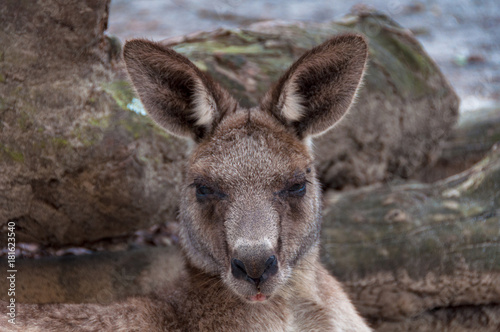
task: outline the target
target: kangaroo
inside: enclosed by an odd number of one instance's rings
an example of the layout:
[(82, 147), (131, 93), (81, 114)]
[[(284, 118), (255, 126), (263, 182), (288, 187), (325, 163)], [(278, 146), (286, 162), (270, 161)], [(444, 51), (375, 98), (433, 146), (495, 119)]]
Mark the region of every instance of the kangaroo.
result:
[(3, 316), (0, 326), (27, 331), (370, 331), (339, 284), (319, 262), (319, 237), (321, 218), (321, 201), (320, 184), (316, 178), (311, 139), (333, 127), (350, 108), (363, 75), (367, 59), (367, 45), (362, 35), (344, 34), (333, 38), (307, 52), (294, 63), (264, 97), (259, 107), (245, 110), (220, 86), (185, 57), (155, 42), (139, 39), (128, 41), (124, 47), (123, 56), (131, 81), (150, 116), (169, 133), (194, 140), (192, 152), (186, 166), (180, 204), (181, 244), (185, 258), (185, 265), (178, 279), (166, 289), (148, 297), (136, 297), (106, 306), (94, 304), (18, 305), (17, 324), (11, 326)]

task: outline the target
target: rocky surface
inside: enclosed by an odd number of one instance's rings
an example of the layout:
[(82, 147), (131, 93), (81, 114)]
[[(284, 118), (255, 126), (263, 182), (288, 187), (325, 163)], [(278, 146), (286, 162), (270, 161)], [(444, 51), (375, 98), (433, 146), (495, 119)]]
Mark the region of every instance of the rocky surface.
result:
[[(488, 156), (466, 171), (433, 184), (409, 183), (370, 186), (350, 191), (326, 193), (322, 236), (322, 259), (327, 268), (342, 281), (358, 309), (378, 331), (497, 331), (500, 317), (500, 223), (498, 207), (500, 203), (500, 149), (496, 145)], [(60, 302), (77, 302), (108, 303), (133, 295), (152, 293), (168, 284), (182, 264), (182, 258), (175, 246), (155, 247), (151, 246), (138, 249), (90, 255), (37, 259), (18, 259), (18, 270), (31, 272), (19, 274), (20, 289), (16, 296), (18, 301), (43, 303)]]
[[(240, 28), (253, 23), (269, 20), (312, 22), (327, 22), (340, 19), (353, 8), (373, 8), (386, 14), (413, 32), (418, 40), (450, 81), (462, 101), (461, 106), (462, 111), (473, 111), (486, 107), (491, 107), (500, 102), (500, 3), (496, 0), (390, 0), (372, 0), (368, 1), (348, 0), (341, 1), (319, 0), (302, 1), (298, 0), (256, 0), (252, 1), (226, 0), (201, 1), (197, 0), (169, 1), (144, 1), (112, 0), (109, 33), (116, 35), (123, 40), (135, 37), (145, 37), (159, 40), (170, 37), (188, 34), (198, 31), (208, 31), (220, 28)], [(376, 34), (377, 28), (371, 31)]]
[[(241, 30), (219, 30), (212, 33), (202, 33), (166, 40), (163, 43), (186, 55), (220, 82), (245, 106), (251, 107), (257, 105), (263, 94), (288, 66), (306, 50), (335, 34), (350, 31), (362, 32), (369, 38), (370, 57), (363, 87), (360, 91), (355, 105), (344, 120), (332, 130), (314, 141), (320, 179), (326, 187), (338, 189), (366, 185), (398, 177), (406, 178), (433, 161), (439, 152), (441, 141), (455, 123), (458, 113), (458, 98), (432, 60), (428, 57), (409, 31), (402, 28), (388, 18), (377, 13), (360, 11), (357, 15), (349, 16), (336, 23), (309, 24), (285, 24), (270, 22), (255, 24)], [(376, 28), (377, 34), (371, 33)]]
[(381, 330), (466, 330), (471, 328), (483, 331), (495, 331), (499, 323), (500, 299), (500, 147), (497, 143), (488, 156), (466, 171), (431, 184), (409, 183), (386, 185), (376, 185), (342, 193), (329, 193), (326, 197), (322, 237), (323, 261), (330, 270), (342, 280), (361, 311)]
[[(177, 208), (177, 190), (182, 174), (182, 166), (189, 148), (186, 142), (164, 133), (146, 117), (130, 111), (141, 109), (126, 79), (119, 58), (119, 42), (102, 35), (106, 28), (107, 4), (90, 2), (44, 4), (41, 8), (17, 6), (15, 1), (7, 3), (1, 13), (5, 21), (17, 19), (2, 32), (2, 60), (0, 70), (5, 80), (1, 83), (2, 113), (0, 190), (0, 225), (12, 221), (16, 223), (18, 241), (55, 245), (78, 245), (106, 238), (126, 235), (153, 225), (175, 220)], [(458, 107), (457, 97), (440, 72), (409, 32), (382, 15), (362, 11), (337, 23), (283, 25), (275, 23), (263, 23), (244, 30), (222, 30), (165, 41), (220, 81), (246, 106), (255, 105), (269, 87), (300, 54), (333, 34), (346, 31), (358, 31), (366, 34), (370, 42), (370, 61), (364, 87), (360, 92), (357, 105), (337, 128), (315, 142), (321, 179), (326, 186), (336, 188), (366, 185), (398, 176), (407, 177), (431, 161), (439, 150), (439, 144), (456, 120)], [(375, 36), (370, 33), (375, 28), (379, 31)], [(49, 45), (42, 49), (39, 44)]]
[(53, 245), (75, 244), (128, 234), (140, 228), (175, 219), (177, 208), (177, 193), (176, 189), (187, 147), (185, 142), (171, 137), (160, 130), (147, 118), (128, 110), (127, 106), (132, 98), (132, 91), (125, 79), (117, 70), (120, 52), (115, 43), (103, 34), (107, 27), (108, 2), (104, 1), (46, 1), (37, 4), (14, 1), (3, 2), (0, 8), (0, 19), (3, 23), (0, 35), (0, 243), (7, 243), (6, 226), (9, 221), (16, 222), (16, 242), (34, 242)]

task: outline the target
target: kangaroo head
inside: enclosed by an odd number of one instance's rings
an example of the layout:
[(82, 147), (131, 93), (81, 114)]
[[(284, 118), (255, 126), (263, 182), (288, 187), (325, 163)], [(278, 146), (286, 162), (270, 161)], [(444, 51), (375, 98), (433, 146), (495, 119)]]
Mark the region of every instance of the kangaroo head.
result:
[(260, 301), (280, 292), (301, 260), (316, 259), (320, 226), (320, 185), (317, 181), (309, 142), (311, 137), (322, 133), (334, 126), (349, 109), (363, 74), (367, 56), (367, 46), (363, 37), (351, 33), (333, 38), (309, 51), (294, 63), (264, 98), (260, 106), (252, 109), (241, 108), (229, 94), (185, 57), (157, 43), (144, 40), (134, 40), (127, 42), (124, 48), (124, 57), (129, 75), (146, 109), (154, 120), (168, 132), (193, 139), (196, 143), (187, 164), (180, 209), (182, 246), (191, 265), (207, 273), (221, 278), (225, 285), (236, 294), (249, 301)]

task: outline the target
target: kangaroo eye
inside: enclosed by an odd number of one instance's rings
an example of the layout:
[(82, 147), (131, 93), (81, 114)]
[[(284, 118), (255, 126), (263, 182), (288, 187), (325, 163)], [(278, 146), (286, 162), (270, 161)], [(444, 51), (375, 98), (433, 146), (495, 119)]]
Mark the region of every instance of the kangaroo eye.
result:
[(306, 184), (305, 182), (303, 183), (298, 183), (293, 185), (287, 189), (287, 190), (290, 195), (297, 196), (303, 196), (306, 192)]
[(210, 195), (214, 194), (214, 190), (204, 185), (197, 185), (196, 188), (196, 194), (197, 198), (203, 198), (209, 195)]

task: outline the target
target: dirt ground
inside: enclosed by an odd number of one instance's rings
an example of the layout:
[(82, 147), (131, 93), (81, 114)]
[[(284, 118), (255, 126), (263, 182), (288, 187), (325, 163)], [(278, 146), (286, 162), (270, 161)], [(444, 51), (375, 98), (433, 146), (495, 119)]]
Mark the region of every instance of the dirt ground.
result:
[(144, 37), (157, 40), (203, 30), (213, 30), (220, 27), (237, 28), (259, 21), (272, 19), (323, 22), (342, 17), (355, 5), (369, 6), (389, 15), (401, 25), (413, 31), (430, 55), (438, 64), (455, 88), (462, 100), (461, 111), (471, 111), (500, 104), (500, 2), (496, 0), (443, 0), (439, 1), (379, 0), (363, 2), (348, 0), (312, 0), (308, 1), (292, 0), (256, 0), (252, 1), (230, 0), (198, 1), (194, 0), (112, 0), (109, 24), (109, 33), (117, 36), (123, 40), (136, 37)]

